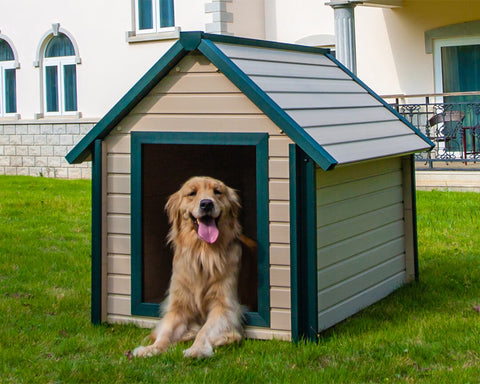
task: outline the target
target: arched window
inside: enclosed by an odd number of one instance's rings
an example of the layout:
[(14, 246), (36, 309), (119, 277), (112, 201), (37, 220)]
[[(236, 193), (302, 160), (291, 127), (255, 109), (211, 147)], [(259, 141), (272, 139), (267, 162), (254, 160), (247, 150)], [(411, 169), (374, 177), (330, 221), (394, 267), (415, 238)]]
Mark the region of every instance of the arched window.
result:
[(76, 66), (75, 50), (73, 45), (69, 38), (63, 33), (59, 33), (52, 37), (45, 47), (43, 63), (44, 77), (44, 102), (45, 114), (54, 115), (72, 114), (77, 111), (77, 89)]
[(16, 68), (14, 52), (6, 40), (0, 38), (0, 112), (0, 116), (7, 116), (10, 114), (14, 114), (17, 112), (16, 97)]

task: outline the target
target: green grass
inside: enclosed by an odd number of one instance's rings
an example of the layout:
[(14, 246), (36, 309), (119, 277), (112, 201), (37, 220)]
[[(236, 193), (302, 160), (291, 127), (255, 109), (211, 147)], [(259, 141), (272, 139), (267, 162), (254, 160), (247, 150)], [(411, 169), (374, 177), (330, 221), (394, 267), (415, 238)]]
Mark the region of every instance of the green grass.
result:
[(317, 344), (246, 340), (241, 345), (220, 348), (213, 358), (199, 361), (182, 358), (183, 344), (172, 348), (167, 354), (149, 359), (129, 359), (123, 354), (138, 345), (149, 332), (132, 326), (111, 325), (93, 326), (90, 322), (90, 181), (64, 181), (40, 178), (0, 177), (0, 383), (145, 383), (162, 382), (185, 383), (419, 383), (480, 383), (480, 315), (472, 308), (480, 302), (480, 232), (478, 216), (480, 194), (433, 192), (418, 192), (418, 211), (420, 282), (406, 286), (375, 305), (324, 333)]

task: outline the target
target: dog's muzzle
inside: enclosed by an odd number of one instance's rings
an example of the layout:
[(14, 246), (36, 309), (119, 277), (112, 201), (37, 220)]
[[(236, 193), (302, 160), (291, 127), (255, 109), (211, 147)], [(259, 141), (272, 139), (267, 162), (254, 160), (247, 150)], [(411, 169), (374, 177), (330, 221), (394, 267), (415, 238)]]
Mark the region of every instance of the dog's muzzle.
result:
[(215, 243), (219, 235), (219, 231), (217, 226), (218, 218), (214, 218), (211, 214), (213, 213), (214, 208), (214, 204), (212, 200), (208, 199), (200, 200), (199, 206), (201, 215), (197, 218), (192, 216), (195, 228), (200, 238), (201, 238), (208, 243), (211, 244)]

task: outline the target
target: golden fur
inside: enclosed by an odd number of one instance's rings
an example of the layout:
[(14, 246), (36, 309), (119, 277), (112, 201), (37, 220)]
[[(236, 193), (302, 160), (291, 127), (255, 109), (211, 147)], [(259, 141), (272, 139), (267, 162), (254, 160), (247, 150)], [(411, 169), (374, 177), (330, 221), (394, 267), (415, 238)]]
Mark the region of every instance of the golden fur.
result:
[[(214, 347), (240, 341), (242, 337), (241, 310), (237, 295), (238, 276), (241, 256), (241, 229), (238, 219), (240, 204), (236, 192), (220, 181), (209, 177), (194, 177), (186, 182), (180, 189), (170, 197), (166, 205), (166, 209), (171, 227), (168, 236), (168, 241), (173, 248), (174, 254), (172, 266), (172, 274), (163, 318), (151, 335), (154, 340), (151, 346), (135, 348), (134, 356), (150, 356), (165, 352), (173, 342), (195, 339), (192, 346), (184, 351), (184, 355), (190, 357), (207, 357), (212, 355)], [(198, 221), (203, 219), (201, 215), (206, 216), (210, 223), (215, 220), (218, 231), (218, 238), (211, 244), (200, 237), (198, 230)], [(207, 216), (205, 212), (205, 206), (209, 207)]]

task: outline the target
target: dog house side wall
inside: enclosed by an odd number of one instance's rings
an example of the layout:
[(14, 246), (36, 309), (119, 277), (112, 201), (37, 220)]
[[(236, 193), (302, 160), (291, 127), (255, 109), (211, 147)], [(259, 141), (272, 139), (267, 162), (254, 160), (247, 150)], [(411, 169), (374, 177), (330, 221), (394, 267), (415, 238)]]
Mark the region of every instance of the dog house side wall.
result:
[(131, 304), (130, 193), (131, 185), (130, 154), (131, 150), (130, 133), (134, 131), (153, 132), (164, 131), (187, 132), (261, 132), (269, 134), (269, 162), (270, 276), (270, 328), (247, 327), (248, 337), (267, 339), (272, 337), (290, 339), (291, 333), (289, 218), (289, 170), (288, 145), (292, 142), (262, 112), (204, 57), (196, 54), (190, 54), (181, 61), (135, 108), (106, 138), (106, 221), (107, 243), (106, 262), (108, 266), (106, 297), (107, 309), (106, 322), (134, 322), (143, 326), (152, 326), (156, 319), (131, 316)]
[(317, 197), (317, 257), (318, 325), (319, 331), (326, 329), (387, 295), (407, 281), (411, 280), (413, 259), (413, 231), (411, 216), (411, 186), (409, 182), (409, 157), (404, 159), (397, 157), (340, 167), (331, 172), (327, 172), (317, 169), (316, 179)]

